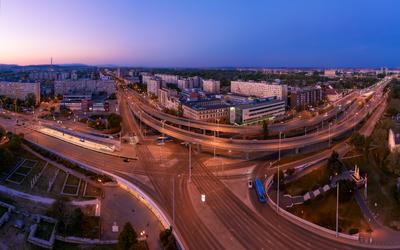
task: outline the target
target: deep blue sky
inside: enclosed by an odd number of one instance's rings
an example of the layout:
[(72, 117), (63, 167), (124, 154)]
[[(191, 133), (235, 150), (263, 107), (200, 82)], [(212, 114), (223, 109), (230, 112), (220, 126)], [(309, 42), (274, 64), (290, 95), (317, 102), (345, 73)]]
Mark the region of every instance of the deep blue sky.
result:
[(281, 0), (277, 1), (259, 0), (158, 0), (1, 0), (0, 21), (0, 63), (16, 63), (21, 64), (48, 63), (52, 56), (56, 63), (114, 64), (135, 66), (178, 67), (216, 67), (220, 66), (295, 67), (400, 67), (400, 0), (318, 0)]

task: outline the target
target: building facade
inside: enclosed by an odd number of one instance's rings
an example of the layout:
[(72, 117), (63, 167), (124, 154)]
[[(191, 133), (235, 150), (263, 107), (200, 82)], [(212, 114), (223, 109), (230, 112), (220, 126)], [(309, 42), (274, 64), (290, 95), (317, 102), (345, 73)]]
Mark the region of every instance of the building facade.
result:
[(183, 116), (190, 119), (202, 121), (215, 122), (216, 120), (227, 119), (228, 117), (228, 108), (224, 105), (201, 107), (183, 105)]
[(159, 78), (164, 82), (177, 85), (178, 83), (179, 76), (178, 75), (162, 74), (155, 74), (155, 76)]
[(288, 103), (290, 107), (296, 109), (300, 110), (304, 109), (309, 106), (316, 106), (321, 102), (323, 101), (323, 92), (321, 88), (319, 87), (312, 87), (308, 88), (301, 88), (291, 89), (288, 98)]
[(282, 100), (264, 100), (264, 101), (248, 103), (249, 104), (243, 104), (230, 107), (229, 112), (229, 119), (232, 124), (247, 124), (256, 123), (268, 119), (273, 119), (277, 117), (281, 116), (285, 114), (285, 102)]
[(108, 95), (114, 94), (116, 90), (114, 81), (112, 80), (74, 80), (67, 80), (65, 81), (56, 81), (54, 85), (54, 89), (55, 95), (65, 95), (80, 94), (87, 95), (96, 94), (104, 91)]
[(244, 81), (231, 81), (231, 92), (237, 94), (247, 96), (253, 96), (261, 98), (266, 98), (275, 97), (280, 100), (287, 101), (287, 96), (288, 90), (287, 85), (264, 82)]
[(40, 104), (40, 82), (32, 83), (10, 82), (0, 82), (0, 95), (3, 95), (12, 98), (16, 98), (24, 101), (29, 94), (34, 94), (35, 96), (35, 100), (37, 105)]
[(219, 94), (220, 92), (220, 81), (218, 81), (210, 79), (211, 80), (203, 80), (202, 86), (203, 90), (206, 94)]
[(156, 78), (152, 78), (147, 81), (147, 92), (150, 94), (154, 94), (152, 95), (158, 96), (158, 91), (161, 87), (161, 83), (160, 79)]

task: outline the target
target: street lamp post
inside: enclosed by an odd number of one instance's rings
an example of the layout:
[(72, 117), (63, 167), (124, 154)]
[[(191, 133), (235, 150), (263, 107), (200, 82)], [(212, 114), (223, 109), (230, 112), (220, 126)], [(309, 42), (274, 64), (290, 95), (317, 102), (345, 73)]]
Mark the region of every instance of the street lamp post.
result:
[(277, 212), (279, 212), (279, 200), (280, 184), (280, 162), (279, 162), (281, 158), (281, 136), (282, 132), (280, 132), (279, 135), (279, 140), (278, 157), (278, 166), (277, 171), (278, 169), (277, 180), (278, 178), (277, 183), (278, 183), (277, 188)]
[(189, 143), (189, 184), (191, 181), (191, 171), (192, 167), (191, 156), (191, 143)]
[(328, 146), (330, 149), (331, 145), (331, 123), (329, 123), (329, 139)]
[(337, 182), (337, 195), (336, 210), (336, 237), (338, 237), (338, 215), (339, 199), (339, 182)]
[(173, 176), (173, 195), (172, 193), (173, 197), (173, 209), (172, 213), (173, 219), (172, 226), (174, 229), (175, 223), (175, 176)]

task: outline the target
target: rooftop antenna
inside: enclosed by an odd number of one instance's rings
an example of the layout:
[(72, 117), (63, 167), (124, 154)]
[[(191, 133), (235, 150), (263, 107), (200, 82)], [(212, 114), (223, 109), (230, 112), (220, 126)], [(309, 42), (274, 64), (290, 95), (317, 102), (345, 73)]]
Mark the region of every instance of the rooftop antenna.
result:
[[(51, 66), (53, 66), (53, 58), (51, 56)], [(2, 0), (0, 0), (0, 1), (1, 1)]]

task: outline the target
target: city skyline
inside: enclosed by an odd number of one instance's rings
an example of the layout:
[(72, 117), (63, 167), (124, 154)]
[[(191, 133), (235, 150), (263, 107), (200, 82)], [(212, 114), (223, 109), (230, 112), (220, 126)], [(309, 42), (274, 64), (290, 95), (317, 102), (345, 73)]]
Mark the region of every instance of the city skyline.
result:
[(145, 3), (121, 1), (69, 1), (47, 1), (2, 0), (0, 13), (0, 64), (49, 64), (52, 56), (55, 64), (82, 63), (92, 65), (107, 65), (147, 67), (329, 67), (386, 67), (395, 68), (400, 67), (400, 35), (395, 32), (396, 27), (400, 22), (400, 18), (396, 16), (396, 6), (400, 7), (397, 1), (385, 1), (378, 6), (375, 1), (348, 1), (345, 6), (341, 3), (324, 3), (317, 1), (310, 1), (305, 4), (299, 1), (283, 1), (276, 3), (259, 1), (249, 4), (242, 1), (233, 3), (226, 1), (174, 2), (149, 1)]

